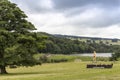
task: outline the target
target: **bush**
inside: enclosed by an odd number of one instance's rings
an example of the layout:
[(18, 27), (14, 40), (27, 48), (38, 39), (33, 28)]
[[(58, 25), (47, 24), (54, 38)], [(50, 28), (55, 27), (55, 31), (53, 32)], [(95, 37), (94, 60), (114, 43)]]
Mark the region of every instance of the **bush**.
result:
[(49, 61), (49, 60), (46, 54), (37, 54), (35, 56), (34, 54), (34, 58), (37, 60), (39, 61), (37, 62), (44, 63), (48, 63)]
[(120, 57), (120, 51), (116, 51), (113, 55), (112, 53), (112, 57), (109, 59), (112, 61), (118, 61)]

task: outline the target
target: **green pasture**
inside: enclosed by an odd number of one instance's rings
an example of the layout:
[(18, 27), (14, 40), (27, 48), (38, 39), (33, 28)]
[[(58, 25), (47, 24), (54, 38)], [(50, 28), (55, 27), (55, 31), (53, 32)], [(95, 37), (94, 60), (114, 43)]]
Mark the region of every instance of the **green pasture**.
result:
[[(86, 68), (86, 64), (91, 63), (93, 62), (83, 61), (73, 61), (75, 62), (71, 62), (57, 63), (50, 63), (42, 64), (41, 66), (39, 65), (32, 67), (21, 67), (13, 69), (7, 68), (7, 70), (9, 74), (4, 75), (0, 75), (0, 80), (120, 80), (120, 62), (115, 62), (112, 69), (104, 69), (100, 68), (88, 69)], [(105, 64), (111, 63), (113, 62), (104, 62), (104, 65)], [(102, 61), (97, 63), (103, 63)]]

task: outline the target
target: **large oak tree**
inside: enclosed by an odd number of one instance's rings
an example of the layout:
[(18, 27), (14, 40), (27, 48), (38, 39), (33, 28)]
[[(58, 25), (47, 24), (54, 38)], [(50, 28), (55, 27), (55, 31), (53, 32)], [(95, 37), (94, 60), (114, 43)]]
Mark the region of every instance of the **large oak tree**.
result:
[(37, 47), (36, 43), (37, 37), (35, 33), (32, 33), (32, 30), (35, 30), (34, 24), (33, 26), (29, 21), (26, 20), (27, 17), (23, 11), (22, 12), (18, 6), (17, 8), (17, 5), (7, 0), (0, 0), (0, 73), (2, 74), (7, 73), (5, 67), (10, 65), (25, 66), (32, 66), (37, 64), (37, 61), (33, 58), (33, 54), (35, 54), (37, 50), (36, 45)]

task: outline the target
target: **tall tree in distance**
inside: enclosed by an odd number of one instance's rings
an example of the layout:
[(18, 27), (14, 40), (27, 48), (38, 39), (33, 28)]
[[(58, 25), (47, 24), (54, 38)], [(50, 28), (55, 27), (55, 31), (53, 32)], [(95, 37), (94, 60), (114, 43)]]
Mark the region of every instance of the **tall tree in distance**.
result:
[(0, 73), (3, 74), (7, 73), (6, 69), (5, 68), (5, 67), (10, 65), (27, 66), (32, 66), (37, 64), (37, 62), (33, 57), (33, 55), (37, 52), (36, 45), (36, 34), (31, 32), (33, 31), (31, 30), (35, 30), (36, 28), (31, 23), (26, 20), (27, 16), (25, 15), (23, 11), (22, 12), (18, 6), (17, 8), (17, 5), (7, 0), (0, 0)]

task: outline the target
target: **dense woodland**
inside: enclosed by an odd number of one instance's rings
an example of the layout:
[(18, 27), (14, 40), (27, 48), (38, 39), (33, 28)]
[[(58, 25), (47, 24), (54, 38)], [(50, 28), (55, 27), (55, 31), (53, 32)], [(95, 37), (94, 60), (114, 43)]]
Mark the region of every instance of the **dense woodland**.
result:
[(107, 45), (103, 43), (88, 43), (82, 42), (78, 40), (73, 40), (65, 38), (59, 37), (57, 37), (53, 35), (45, 33), (38, 32), (37, 34), (40, 36), (46, 36), (45, 45), (45, 47), (41, 50), (39, 50), (39, 53), (46, 53), (61, 54), (67, 54), (82, 53), (93, 53), (91, 52), (95, 51), (99, 53), (109, 53), (109, 52), (111, 53), (116, 51), (117, 49), (118, 51), (120, 46), (118, 45)]

